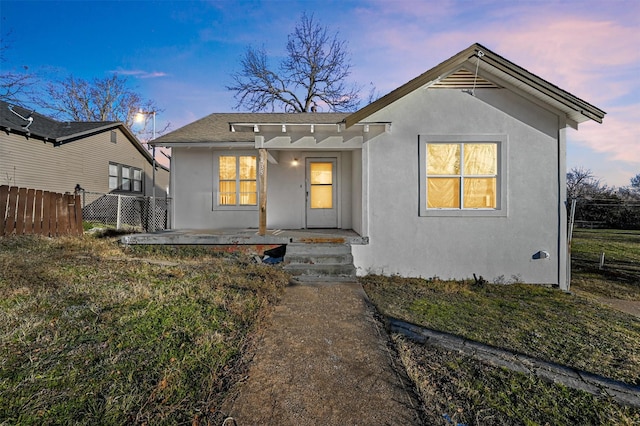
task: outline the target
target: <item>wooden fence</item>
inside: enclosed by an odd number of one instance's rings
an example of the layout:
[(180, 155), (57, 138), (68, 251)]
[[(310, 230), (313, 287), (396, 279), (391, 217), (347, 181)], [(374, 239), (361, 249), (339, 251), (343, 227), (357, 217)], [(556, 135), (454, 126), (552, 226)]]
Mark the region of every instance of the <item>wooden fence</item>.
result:
[(38, 234), (47, 236), (82, 235), (83, 231), (82, 216), (82, 207), (79, 195), (54, 193), (46, 191), (6, 186), (0, 186), (0, 237), (9, 235)]

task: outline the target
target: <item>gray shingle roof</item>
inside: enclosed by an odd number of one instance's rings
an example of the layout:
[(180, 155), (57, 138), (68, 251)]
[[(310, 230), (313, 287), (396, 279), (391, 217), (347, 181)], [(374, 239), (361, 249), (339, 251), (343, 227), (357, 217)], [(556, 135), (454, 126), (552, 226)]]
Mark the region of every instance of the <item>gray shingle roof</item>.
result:
[[(94, 122), (64, 122), (58, 121), (33, 111), (17, 106), (13, 106), (3, 101), (0, 101), (0, 127), (4, 130), (27, 135), (33, 137), (50, 140), (54, 142), (61, 142), (80, 137), (92, 132), (105, 130), (118, 127), (121, 123), (112, 121)], [(29, 123), (11, 111), (11, 109), (25, 118), (32, 117), (33, 121), (30, 126), (26, 127)]]
[(334, 124), (342, 122), (349, 113), (214, 113), (158, 138), (153, 142), (159, 145), (173, 143), (245, 142), (254, 142), (255, 136), (253, 132), (240, 131), (231, 132), (231, 123), (280, 124)]
[[(24, 108), (0, 101), (0, 130), (24, 135), (31, 138), (40, 139), (56, 144), (66, 143), (106, 131), (120, 129), (134, 146), (147, 160), (151, 164), (153, 160), (152, 156), (142, 145), (135, 135), (121, 122), (112, 121), (94, 122), (61, 122)], [(25, 118), (33, 117), (33, 122), (26, 130), (25, 127), (29, 122), (14, 114), (11, 109)], [(156, 164), (162, 168), (168, 170), (164, 165)]]

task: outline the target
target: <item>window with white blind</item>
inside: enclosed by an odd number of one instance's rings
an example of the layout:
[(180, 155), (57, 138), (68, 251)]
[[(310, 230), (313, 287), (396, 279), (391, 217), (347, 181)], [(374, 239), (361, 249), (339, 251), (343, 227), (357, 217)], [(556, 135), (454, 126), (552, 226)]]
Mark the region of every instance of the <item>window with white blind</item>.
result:
[(216, 181), (214, 185), (217, 189), (215, 199), (215, 207), (235, 209), (253, 209), (257, 208), (258, 201), (257, 188), (257, 159), (256, 155), (243, 155), (221, 154), (216, 156), (215, 162), (216, 168), (214, 176)]
[(506, 215), (505, 183), (503, 177), (506, 143), (506, 135), (479, 136), (465, 135), (446, 135), (444, 136), (421, 136), (419, 149), (420, 165), (420, 214), (425, 216), (434, 215)]

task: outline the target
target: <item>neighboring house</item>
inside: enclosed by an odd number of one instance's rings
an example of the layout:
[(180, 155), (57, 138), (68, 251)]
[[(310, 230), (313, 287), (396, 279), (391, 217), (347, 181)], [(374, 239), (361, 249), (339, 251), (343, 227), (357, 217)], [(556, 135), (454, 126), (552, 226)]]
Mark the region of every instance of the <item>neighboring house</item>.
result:
[[(16, 186), (63, 193), (74, 192), (76, 185), (90, 192), (148, 196), (152, 195), (153, 167), (152, 157), (128, 128), (122, 122), (60, 122), (32, 111), (0, 101), (0, 185)], [(158, 164), (156, 168), (156, 197), (167, 196), (169, 181), (169, 169)]]
[(565, 188), (566, 129), (588, 120), (601, 122), (606, 113), (476, 43), (465, 50), (353, 114), (322, 113), (286, 114), (263, 113), (213, 114), (156, 139), (155, 144), (172, 148), (173, 228), (181, 229), (275, 228), (280, 229), (324, 228), (352, 229), (366, 242), (351, 248), (358, 274), (375, 273), (444, 278), (468, 278), (475, 274), (495, 282), (516, 281), (557, 285), (567, 289), (567, 218)]

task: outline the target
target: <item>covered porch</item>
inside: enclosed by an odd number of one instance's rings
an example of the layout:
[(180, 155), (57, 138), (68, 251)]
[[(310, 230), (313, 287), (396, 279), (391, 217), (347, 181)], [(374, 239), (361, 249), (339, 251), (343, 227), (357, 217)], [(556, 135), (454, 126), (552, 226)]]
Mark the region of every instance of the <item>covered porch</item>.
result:
[(172, 205), (172, 227), (179, 235), (170, 237), (177, 241), (202, 239), (233, 243), (237, 241), (256, 241), (254, 227), (263, 240), (279, 243), (295, 241), (299, 235), (283, 236), (282, 230), (318, 229), (353, 230), (359, 235), (368, 235), (367, 210), (368, 188), (366, 142), (390, 130), (390, 124), (385, 122), (358, 123), (346, 128), (343, 113), (309, 114), (238, 114), (213, 114), (181, 131), (172, 132), (173, 137), (161, 137), (153, 144), (172, 148), (171, 191), (174, 201)]

